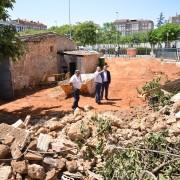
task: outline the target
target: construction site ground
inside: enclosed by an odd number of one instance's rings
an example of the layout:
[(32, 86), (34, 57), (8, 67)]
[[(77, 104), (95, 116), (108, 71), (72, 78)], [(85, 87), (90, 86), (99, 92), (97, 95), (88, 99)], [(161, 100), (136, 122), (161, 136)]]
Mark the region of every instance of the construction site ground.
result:
[[(107, 64), (108, 63), (112, 78), (112, 83), (110, 84), (109, 95), (109, 101), (103, 100), (101, 105), (97, 105), (93, 97), (89, 97), (81, 96), (79, 104), (81, 108), (86, 105), (90, 105), (98, 111), (116, 110), (125, 109), (138, 106), (144, 105), (145, 103), (142, 99), (138, 97), (136, 88), (141, 87), (147, 82), (151, 80), (155, 77), (159, 75), (170, 80), (180, 79), (180, 68), (174, 63), (165, 63), (158, 60), (148, 59), (129, 59), (114, 58), (110, 59), (106, 59)], [(72, 111), (71, 107), (73, 99), (72, 98), (66, 99), (64, 98), (65, 96), (63, 92), (59, 86), (55, 86), (41, 90), (31, 93), (26, 94), (22, 96), (11, 102), (2, 102), (0, 105), (0, 110), (1, 114), (7, 113), (17, 117), (17, 116), (22, 117), (27, 116), (25, 115), (30, 114), (34, 116), (42, 114), (42, 115), (47, 114), (47, 115), (64, 111)]]

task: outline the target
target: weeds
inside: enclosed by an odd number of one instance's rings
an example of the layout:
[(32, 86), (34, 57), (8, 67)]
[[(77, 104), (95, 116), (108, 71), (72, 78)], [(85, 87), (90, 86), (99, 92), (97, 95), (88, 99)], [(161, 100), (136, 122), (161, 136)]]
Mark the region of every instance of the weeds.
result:
[(160, 83), (161, 79), (159, 76), (158, 78), (151, 80), (153, 81), (148, 82), (140, 89), (137, 88), (137, 92), (142, 95), (144, 95), (146, 100), (148, 100), (148, 102), (149, 106), (150, 106), (154, 109), (159, 106), (163, 106), (171, 104), (170, 103), (170, 101), (171, 95), (168, 95), (164, 94), (164, 93), (161, 89), (161, 85)]
[[(103, 175), (105, 180), (115, 180), (128, 179), (132, 180), (141, 179), (145, 180), (154, 179), (154, 177), (168, 179), (172, 179), (176, 176), (180, 177), (180, 158), (176, 158), (167, 154), (166, 153), (175, 153), (173, 152), (179, 153), (180, 149), (180, 143), (174, 144), (168, 143), (166, 140), (166, 133), (155, 133), (151, 134), (141, 142), (137, 143), (136, 146), (131, 146), (127, 148), (116, 151), (112, 154), (106, 155), (105, 158), (105, 166), (97, 171)], [(157, 150), (157, 152), (148, 151), (148, 149)], [(166, 152), (163, 154), (158, 153), (158, 151)], [(144, 151), (140, 151), (140, 149), (144, 149)]]

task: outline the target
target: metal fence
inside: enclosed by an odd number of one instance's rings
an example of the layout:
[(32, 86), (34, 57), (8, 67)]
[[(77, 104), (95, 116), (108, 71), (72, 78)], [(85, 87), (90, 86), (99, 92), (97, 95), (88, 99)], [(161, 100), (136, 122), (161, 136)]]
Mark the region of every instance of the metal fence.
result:
[(170, 59), (180, 61), (180, 48), (158, 48), (160, 49), (155, 49), (155, 55), (157, 58)]

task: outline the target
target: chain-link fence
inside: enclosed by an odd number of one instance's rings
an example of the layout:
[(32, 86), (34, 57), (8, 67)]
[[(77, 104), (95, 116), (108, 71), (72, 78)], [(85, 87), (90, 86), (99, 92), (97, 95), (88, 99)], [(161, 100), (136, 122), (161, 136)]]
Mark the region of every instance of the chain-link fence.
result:
[(158, 58), (166, 59), (170, 59), (180, 61), (180, 48), (158, 48), (160, 49), (155, 49), (154, 52), (155, 52), (155, 56)]

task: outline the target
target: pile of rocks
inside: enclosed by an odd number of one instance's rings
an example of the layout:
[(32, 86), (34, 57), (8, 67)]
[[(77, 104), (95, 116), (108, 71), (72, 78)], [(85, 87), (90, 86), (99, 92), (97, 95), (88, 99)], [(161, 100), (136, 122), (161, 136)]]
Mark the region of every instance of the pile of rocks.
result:
[(4, 180), (9, 179), (28, 179), (26, 180), (35, 179), (51, 180), (60, 179), (64, 180), (71, 179), (103, 179), (103, 177), (93, 172), (94, 168), (103, 166), (103, 157), (96, 155), (91, 157), (88, 153), (89, 146), (95, 148), (98, 144), (98, 132), (96, 124), (92, 119), (92, 117), (96, 117), (104, 119), (110, 119), (112, 131), (106, 137), (107, 145), (112, 144), (123, 146), (140, 140), (147, 134), (153, 132), (168, 131), (168, 141), (176, 141), (180, 132), (180, 99), (173, 100), (174, 102), (172, 105), (163, 107), (159, 111), (154, 112), (147, 107), (135, 108), (130, 110), (112, 111), (97, 114), (91, 107), (87, 106), (82, 110), (78, 109), (73, 113), (68, 114), (61, 118), (54, 117), (48, 120), (41, 120), (35, 125), (30, 125), (31, 119), (28, 115), (24, 122), (21, 119), (12, 125), (0, 124), (0, 138), (1, 142), (0, 147), (0, 159), (1, 163), (0, 170), (0, 179)]

